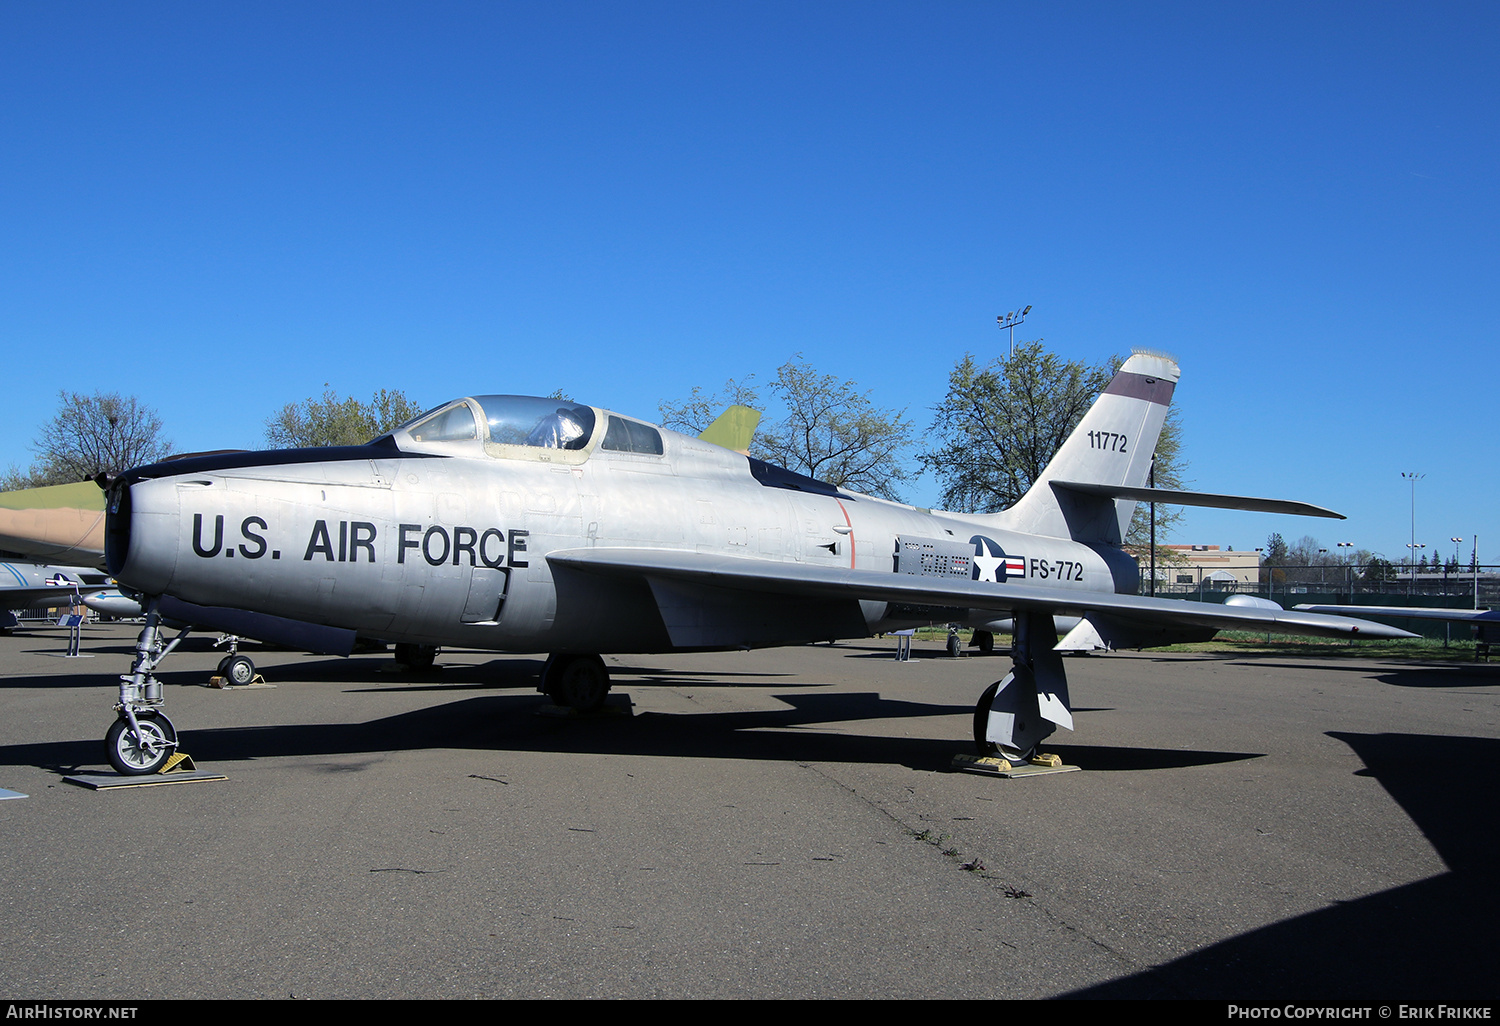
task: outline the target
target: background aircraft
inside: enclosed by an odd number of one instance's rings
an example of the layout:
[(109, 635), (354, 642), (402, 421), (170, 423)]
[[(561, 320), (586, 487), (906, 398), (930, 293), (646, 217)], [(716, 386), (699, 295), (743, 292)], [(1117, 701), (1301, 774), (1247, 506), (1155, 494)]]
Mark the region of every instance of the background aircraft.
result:
[[(1329, 636), (1402, 637), (1407, 632), (1352, 618), (1283, 610), (1273, 603), (1227, 606), (1139, 597), (1137, 564), (1120, 546), (1135, 501), (1146, 499), (1335, 515), (1303, 504), (1146, 488), (1147, 470), (1180, 371), (1165, 357), (1140, 352), (1128, 359), (1029, 492), (1013, 508), (992, 516), (936, 512), (846, 491), (706, 442), (594, 407), (555, 399), (491, 395), (457, 399), (363, 446), (211, 455), (134, 468), (110, 484), (106, 565), (122, 584), (147, 596), (147, 618), (107, 741), (111, 762), (123, 772), (151, 772), (165, 762), (177, 738), (161, 709), (156, 632), (167, 600), (236, 609), (407, 643), (550, 653), (539, 686), (559, 704), (595, 709), (610, 688), (601, 653), (734, 649), (856, 637), (932, 622), (1015, 621), (1012, 671), (983, 694), (975, 710), (976, 743), (1024, 759), (1058, 725), (1073, 726), (1059, 648), (1159, 644), (1234, 627)], [(1083, 620), (1060, 643), (1054, 616)]]
[(14, 611), (39, 610), (76, 605), (89, 595), (110, 588), (106, 574), (81, 567), (60, 567), (21, 562), (2, 562), (0, 566), (0, 630), (8, 630), (19, 625)]
[(62, 564), (104, 568), (105, 497), (97, 484), (86, 482), (0, 492), (0, 551), (38, 560), (47, 560)]

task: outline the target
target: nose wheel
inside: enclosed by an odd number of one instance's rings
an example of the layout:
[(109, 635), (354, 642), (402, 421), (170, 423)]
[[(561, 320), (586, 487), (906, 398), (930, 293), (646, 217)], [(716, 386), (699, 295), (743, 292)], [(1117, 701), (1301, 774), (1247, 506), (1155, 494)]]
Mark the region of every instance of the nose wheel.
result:
[(158, 772), (177, 748), (177, 732), (168, 718), (160, 713), (139, 713), (135, 715), (136, 727), (123, 715), (112, 724), (105, 738), (108, 761), (122, 775), (144, 775)]

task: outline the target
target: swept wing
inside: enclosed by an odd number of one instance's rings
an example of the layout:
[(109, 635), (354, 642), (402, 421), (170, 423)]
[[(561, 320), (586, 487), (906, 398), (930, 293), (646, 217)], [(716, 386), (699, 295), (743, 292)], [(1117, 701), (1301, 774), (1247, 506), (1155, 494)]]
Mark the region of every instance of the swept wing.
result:
[(689, 621), (703, 615), (701, 608), (661, 601), (661, 582), (828, 601), (883, 601), (922, 606), (953, 607), (990, 612), (998, 616), (1024, 611), (1077, 616), (1100, 612), (1128, 622), (1179, 627), (1255, 630), (1338, 638), (1396, 639), (1414, 637), (1410, 632), (1359, 618), (1254, 606), (1232, 606), (1097, 592), (1061, 592), (1057, 589), (957, 579), (921, 577), (674, 550), (621, 548), (585, 548), (550, 552), (547, 557), (551, 564), (590, 573), (643, 579), (655, 589), (669, 633), (685, 634), (698, 625)]

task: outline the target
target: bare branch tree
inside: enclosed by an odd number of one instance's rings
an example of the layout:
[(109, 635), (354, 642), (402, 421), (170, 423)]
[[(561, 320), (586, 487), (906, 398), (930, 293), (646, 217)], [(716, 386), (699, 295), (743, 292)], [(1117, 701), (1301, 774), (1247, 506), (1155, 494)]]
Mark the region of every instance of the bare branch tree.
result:
[(91, 395), (61, 391), (58, 414), (42, 428), (33, 449), (37, 456), (26, 485), (32, 487), (85, 480), (101, 473), (114, 474), (134, 466), (159, 461), (171, 453), (170, 442), (160, 437), (162, 422), (154, 410), (140, 403), (135, 396), (122, 397), (117, 393), (95, 393)]
[(750, 377), (739, 383), (731, 379), (719, 393), (705, 393), (696, 386), (686, 401), (659, 403), (663, 426), (693, 434), (701, 433), (724, 410), (735, 403), (763, 411), (768, 404), (779, 408), (779, 420), (768, 416), (749, 447), (751, 456), (841, 487), (897, 500), (897, 485), (909, 478), (908, 459), (913, 427), (903, 412), (877, 408), (853, 382), (818, 373), (798, 356), (781, 366), (768, 388), (770, 403), (766, 404)]

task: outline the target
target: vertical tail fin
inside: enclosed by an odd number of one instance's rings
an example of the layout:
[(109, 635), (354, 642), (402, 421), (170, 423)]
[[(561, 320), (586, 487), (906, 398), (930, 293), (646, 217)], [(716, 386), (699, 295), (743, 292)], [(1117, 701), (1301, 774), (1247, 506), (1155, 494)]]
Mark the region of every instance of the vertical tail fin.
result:
[(761, 412), (740, 404), (730, 406), (698, 436), (701, 440), (724, 447), (748, 456), (754, 433), (762, 416)]
[(1053, 482), (1135, 487), (1146, 485), (1150, 464), (1181, 369), (1165, 355), (1138, 351), (1127, 360), (1021, 500), (1003, 514), (1007, 527), (1019, 531), (1086, 542), (1121, 544), (1134, 509), (1134, 501), (1051, 487)]

